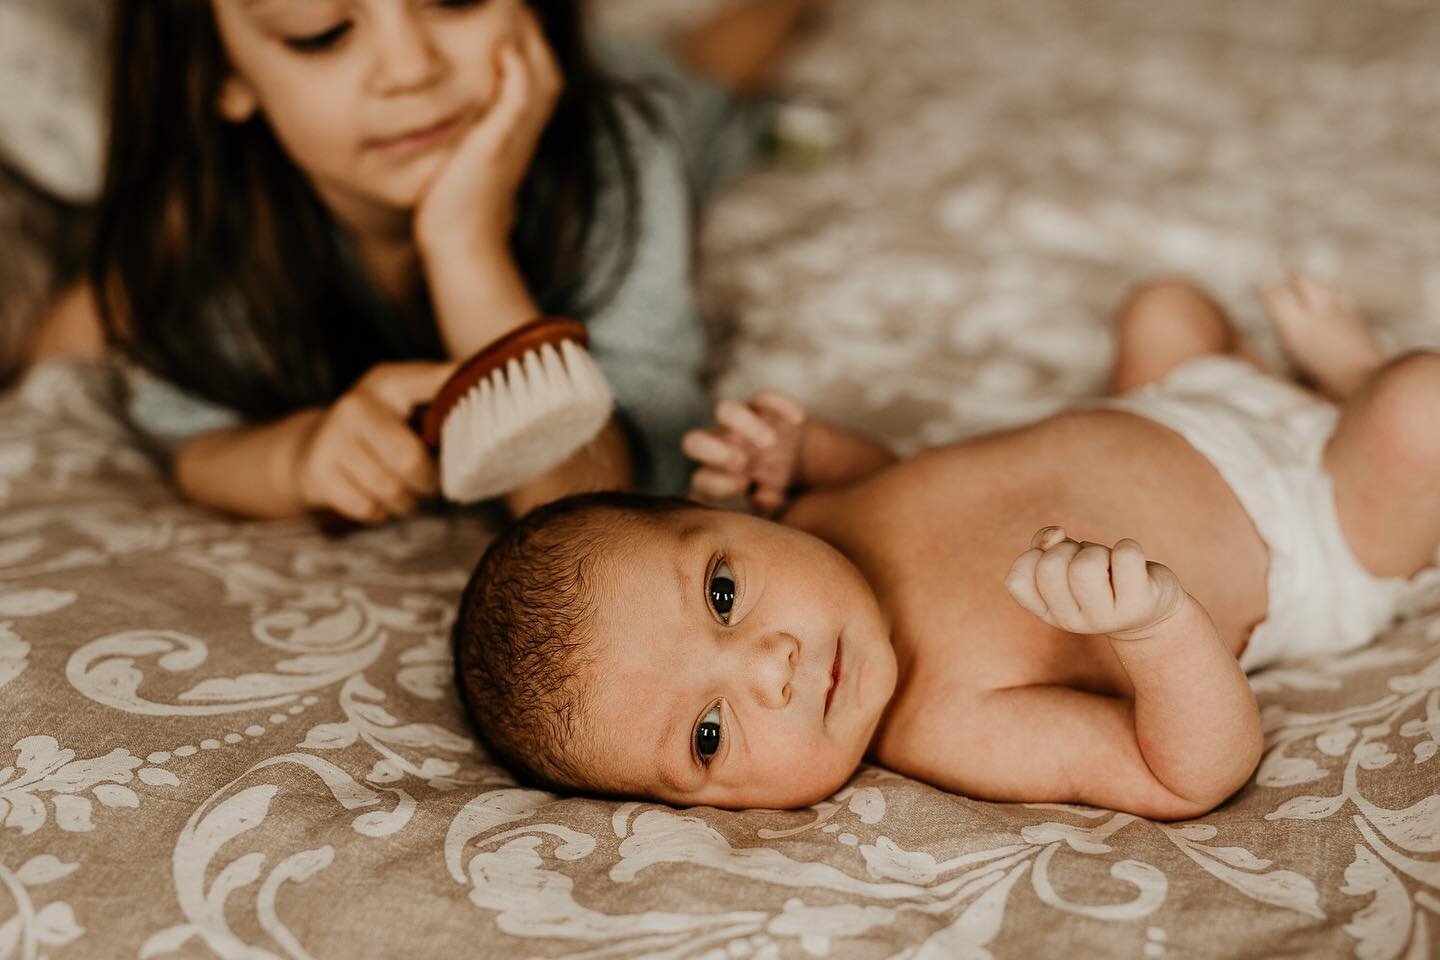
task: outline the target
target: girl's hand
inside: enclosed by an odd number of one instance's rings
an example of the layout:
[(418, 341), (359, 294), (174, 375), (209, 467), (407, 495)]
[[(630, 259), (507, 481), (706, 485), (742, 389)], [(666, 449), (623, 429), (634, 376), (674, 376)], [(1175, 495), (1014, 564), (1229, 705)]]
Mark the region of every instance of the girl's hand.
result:
[(1122, 640), (1144, 639), (1182, 609), (1188, 596), (1171, 570), (1160, 563), (1147, 562), (1142, 548), (1135, 540), (1123, 539), (1112, 548), (1067, 538), (1061, 527), (1044, 527), (1033, 536), (1031, 547), (1015, 561), (1004, 583), (1018, 604), (1050, 625), (1067, 632), (1084, 635), (1105, 635)]
[(425, 445), (406, 423), (415, 405), (430, 401), (458, 364), (415, 362), (377, 365), (332, 405), (300, 444), (296, 473), (301, 500), (306, 509), (329, 509), (360, 523), (376, 523), (415, 512), (420, 499), (434, 495), (439, 487), (436, 466)]
[(427, 190), (417, 210), (414, 226), (417, 241), (425, 251), (455, 249), (464, 256), (479, 248), (486, 251), (506, 251), (515, 216), (515, 197), (563, 88), (563, 77), (532, 9), (522, 5), (516, 37), (503, 43), (498, 50), (498, 78), (488, 111), (465, 135), (451, 158)]
[(701, 499), (726, 500), (746, 495), (757, 510), (767, 513), (779, 508), (797, 476), (803, 435), (807, 419), (806, 411), (788, 395), (772, 389), (755, 394), (746, 404), (730, 401), (721, 402), (716, 408), (716, 429), (689, 431), (681, 441), (685, 454), (700, 464), (691, 481), (691, 494)]

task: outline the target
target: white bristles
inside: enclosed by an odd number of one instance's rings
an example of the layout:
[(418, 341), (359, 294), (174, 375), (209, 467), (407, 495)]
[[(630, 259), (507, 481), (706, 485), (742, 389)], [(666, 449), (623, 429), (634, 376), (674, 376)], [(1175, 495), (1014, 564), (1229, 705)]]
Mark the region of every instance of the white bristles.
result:
[(440, 462), (442, 491), (448, 499), (465, 504), (507, 493), (559, 464), (598, 434), (610, 417), (613, 400), (608, 382), (587, 351), (567, 339), (557, 348), (549, 343), (509, 362), (503, 370), (496, 370), (454, 405), (441, 426)]

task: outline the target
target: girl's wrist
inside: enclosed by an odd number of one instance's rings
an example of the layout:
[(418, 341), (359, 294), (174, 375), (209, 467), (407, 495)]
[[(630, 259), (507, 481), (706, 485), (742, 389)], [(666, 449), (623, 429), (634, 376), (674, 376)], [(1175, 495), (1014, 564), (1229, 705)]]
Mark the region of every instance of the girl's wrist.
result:
[(537, 316), (539, 311), (509, 248), (477, 244), (449, 249), (425, 259), (425, 269), (438, 326), (448, 354), (456, 358), (466, 358), (505, 334)]
[(462, 218), (452, 217), (438, 220), (422, 211), (415, 216), (413, 227), (415, 241), (423, 256), (442, 255), (447, 251), (468, 249), (478, 253), (509, 252), (509, 238), (513, 231), (514, 219), (513, 213), (499, 214), (475, 218)]
[(314, 507), (305, 489), (304, 476), (305, 460), (310, 448), (324, 421), (327, 411), (321, 407), (298, 411), (277, 426), (282, 438), (275, 450), (271, 466), (272, 486), (279, 491), (283, 491), (298, 512)]

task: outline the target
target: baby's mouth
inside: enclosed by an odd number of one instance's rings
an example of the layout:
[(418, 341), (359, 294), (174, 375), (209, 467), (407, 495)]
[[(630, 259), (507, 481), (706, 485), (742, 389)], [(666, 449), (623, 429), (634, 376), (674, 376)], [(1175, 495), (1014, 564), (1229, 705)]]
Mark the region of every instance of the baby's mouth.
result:
[(824, 708), (824, 716), (828, 717), (828, 713), (841, 677), (843, 644), (837, 636), (835, 654), (830, 675), (830, 684), (826, 696)]

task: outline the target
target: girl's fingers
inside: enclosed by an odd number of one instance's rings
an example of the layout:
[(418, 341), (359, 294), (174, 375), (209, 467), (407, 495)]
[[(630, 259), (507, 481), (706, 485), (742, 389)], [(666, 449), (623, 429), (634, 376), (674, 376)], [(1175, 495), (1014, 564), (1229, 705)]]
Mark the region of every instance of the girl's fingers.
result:
[(804, 422), (807, 415), (805, 409), (790, 396), (778, 390), (770, 389), (755, 394), (750, 401), (750, 405), (761, 412), (769, 414), (784, 422), (797, 426)]
[(434, 461), (422, 440), (405, 425), (396, 423), (390, 429), (362, 434), (360, 439), (376, 463), (382, 464), (389, 474), (413, 497), (428, 497), (435, 494), (439, 487), (438, 471)]
[[(357, 460), (370, 462), (384, 476), (383, 480), (377, 477), (376, 482), (387, 488), (397, 485), (413, 498), (433, 495), (438, 490), (438, 478), (435, 463), (423, 441), (394, 410), (386, 407), (371, 393), (362, 393), (357, 396), (363, 403), (363, 419), (350, 425), (350, 435), (362, 454)], [(366, 483), (367, 489), (376, 489), (372, 484)], [(398, 406), (404, 410), (409, 404), (403, 403)]]
[(372, 369), (356, 387), (362, 393), (380, 402), (385, 409), (402, 419), (407, 418), (417, 405), (431, 401), (459, 365), (459, 361), (443, 362), (429, 362), (418, 361), (381, 364)]
[(546, 38), (538, 17), (532, 8), (526, 6), (521, 14), (522, 20), (519, 40), (523, 57), (530, 69), (537, 91), (552, 97), (558, 94), (563, 87), (564, 77), (557, 60)]
[(691, 492), (700, 498), (719, 501), (732, 499), (741, 495), (745, 492), (747, 481), (743, 476), (706, 467), (696, 471), (691, 478)]
[(489, 142), (497, 148), (522, 125), (529, 99), (531, 86), (525, 62), (515, 42), (502, 43), (499, 53), (500, 69), (498, 91), (489, 116), (479, 121), (490, 133)]
[(385, 511), (364, 490), (352, 477), (337, 469), (324, 481), (325, 491), (325, 499), (336, 512), (354, 521), (366, 524), (375, 524), (386, 520)]
[(368, 450), (361, 450), (355, 455), (344, 458), (337, 465), (338, 471), (344, 475), (383, 512), (391, 516), (404, 516), (414, 512), (417, 503), (404, 486), (383, 464), (370, 455)]
[(682, 437), (682, 450), (690, 459), (707, 466), (737, 472), (743, 470), (747, 459), (745, 453), (711, 431), (699, 430), (691, 430)]
[(767, 447), (777, 443), (778, 437), (774, 429), (764, 422), (762, 418), (747, 405), (733, 401), (723, 401), (716, 407), (716, 422), (757, 447)]

